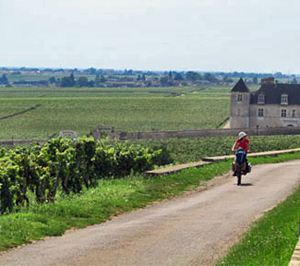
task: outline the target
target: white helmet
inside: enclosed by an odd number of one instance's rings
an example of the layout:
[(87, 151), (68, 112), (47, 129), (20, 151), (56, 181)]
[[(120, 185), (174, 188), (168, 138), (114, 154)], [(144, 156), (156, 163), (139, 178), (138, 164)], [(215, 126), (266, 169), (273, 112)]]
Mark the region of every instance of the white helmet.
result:
[(244, 132), (240, 132), (238, 135), (239, 139), (242, 139), (244, 137), (248, 135)]

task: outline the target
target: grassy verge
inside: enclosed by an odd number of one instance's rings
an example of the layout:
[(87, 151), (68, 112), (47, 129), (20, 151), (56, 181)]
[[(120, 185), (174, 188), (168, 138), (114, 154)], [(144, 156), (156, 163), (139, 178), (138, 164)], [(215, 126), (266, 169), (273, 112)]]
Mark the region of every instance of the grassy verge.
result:
[[(300, 211), (300, 187), (298, 187), (296, 191), (276, 207), (266, 213), (264, 216), (254, 223), (250, 230), (242, 237), (240, 242), (233, 246), (225, 257), (219, 260), (216, 266), (227, 265), (227, 266), (254, 265), (260, 266), (261, 265), (279, 266), (288, 265), (298, 239), (298, 227)], [(253, 158), (249, 159), (253, 165), (258, 164), (281, 162), (290, 160), (299, 159), (299, 153), (294, 153), (290, 154), (287, 154), (276, 157), (271, 157)]]
[[(222, 162), (195, 169), (195, 168), (185, 170), (179, 173), (171, 175), (146, 178), (142, 176), (134, 176), (123, 179), (104, 180), (100, 182), (98, 187), (84, 192), (80, 195), (75, 195), (71, 197), (62, 197), (58, 198), (55, 204), (32, 205), (31, 207), (9, 215), (0, 216), (0, 250), (4, 250), (39, 239), (45, 236), (54, 236), (63, 234), (65, 230), (74, 227), (81, 228), (91, 224), (100, 223), (108, 219), (112, 216), (128, 211), (143, 207), (153, 202), (180, 194), (197, 187), (204, 181), (228, 172), (229, 166), (229, 162)], [(300, 153), (277, 156), (276, 157), (260, 158), (250, 159), (253, 164), (262, 162), (267, 163), (291, 160), (300, 158)]]
[(250, 265), (279, 266), (288, 265), (298, 239), (298, 227), (300, 207), (300, 188), (298, 188), (295, 193), (286, 199), (286, 200), (270, 211), (266, 213), (263, 217), (253, 224), (252, 228), (243, 236), (240, 242), (231, 248), (227, 256), (219, 261), (216, 266), (226, 265), (231, 266)]

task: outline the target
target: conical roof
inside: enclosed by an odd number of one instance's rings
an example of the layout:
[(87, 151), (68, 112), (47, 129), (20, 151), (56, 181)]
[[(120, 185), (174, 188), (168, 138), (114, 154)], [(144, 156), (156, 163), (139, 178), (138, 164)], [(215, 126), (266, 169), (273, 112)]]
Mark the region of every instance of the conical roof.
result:
[(231, 91), (232, 92), (250, 92), (249, 88), (247, 86), (242, 78), (240, 78), (238, 82), (236, 84)]

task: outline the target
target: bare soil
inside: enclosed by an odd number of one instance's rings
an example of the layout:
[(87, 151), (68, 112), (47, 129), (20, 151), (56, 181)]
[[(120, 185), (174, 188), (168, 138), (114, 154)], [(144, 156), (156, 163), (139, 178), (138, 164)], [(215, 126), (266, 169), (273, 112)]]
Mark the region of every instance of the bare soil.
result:
[(294, 161), (285, 163), (254, 166), (252, 173), (242, 178), (243, 186), (237, 186), (235, 177), (228, 175), (214, 179), (208, 183), (206, 189), (200, 188), (185, 195), (161, 202), (140, 210), (115, 217), (110, 221), (83, 229), (70, 231), (61, 237), (52, 237), (0, 255), (0, 265), (44, 266), (48, 265), (71, 266), (122, 265), (213, 265), (219, 257), (224, 255), (230, 246), (237, 242), (242, 233), (246, 231), (252, 223), (267, 210), (273, 207), (286, 198), (300, 183), (300, 161)]

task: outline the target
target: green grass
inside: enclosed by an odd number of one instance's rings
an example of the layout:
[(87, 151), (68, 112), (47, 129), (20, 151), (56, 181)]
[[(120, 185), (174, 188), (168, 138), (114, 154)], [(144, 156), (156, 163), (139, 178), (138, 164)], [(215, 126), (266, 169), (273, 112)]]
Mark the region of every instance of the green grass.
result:
[(265, 214), (263, 217), (253, 224), (252, 228), (243, 236), (240, 242), (230, 249), (228, 255), (217, 263), (217, 266), (225, 265), (232, 266), (255, 266), (255, 265), (259, 266), (263, 265), (278, 266), (288, 265), (298, 239), (298, 228), (300, 208), (300, 188), (298, 188), (294, 194), (289, 197), (283, 202), (273, 209)]
[[(205, 166), (202, 168), (193, 168), (182, 171), (176, 174), (147, 178), (140, 176), (134, 176), (123, 179), (118, 179), (102, 180), (97, 188), (90, 189), (84, 192), (80, 195), (76, 195), (69, 197), (58, 197), (55, 204), (32, 205), (28, 209), (24, 208), (18, 213), (0, 216), (0, 250), (5, 250), (24, 243), (28, 243), (33, 240), (40, 239), (45, 236), (55, 236), (63, 234), (65, 230), (74, 227), (81, 228), (91, 224), (100, 223), (110, 218), (111, 216), (143, 207), (153, 202), (178, 195), (197, 187), (205, 181), (228, 172), (230, 162), (223, 162)], [(267, 157), (262, 162), (275, 162), (300, 158), (300, 153), (281, 155), (277, 157)], [(257, 161), (250, 161), (255, 164), (261, 162), (258, 157), (254, 159)]]

